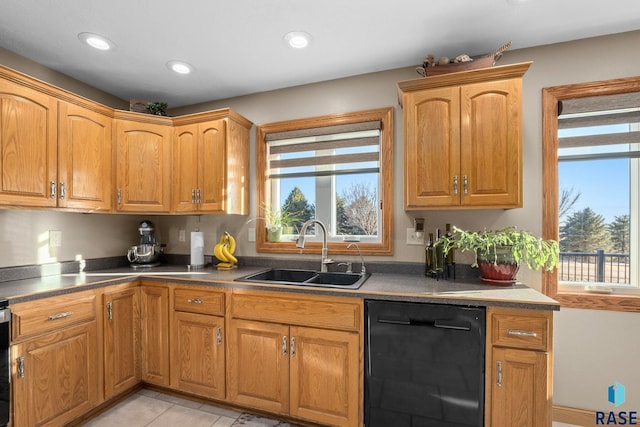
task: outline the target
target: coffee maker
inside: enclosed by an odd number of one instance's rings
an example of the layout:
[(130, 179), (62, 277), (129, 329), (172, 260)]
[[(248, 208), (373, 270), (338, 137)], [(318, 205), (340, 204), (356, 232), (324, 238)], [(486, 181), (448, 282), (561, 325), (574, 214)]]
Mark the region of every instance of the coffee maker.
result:
[(145, 267), (151, 267), (159, 265), (158, 259), (162, 252), (162, 245), (156, 242), (155, 232), (155, 228), (152, 222), (147, 220), (144, 220), (139, 223), (138, 229), (140, 236), (140, 241), (138, 245), (132, 246), (129, 249), (127, 253), (127, 258), (132, 268)]

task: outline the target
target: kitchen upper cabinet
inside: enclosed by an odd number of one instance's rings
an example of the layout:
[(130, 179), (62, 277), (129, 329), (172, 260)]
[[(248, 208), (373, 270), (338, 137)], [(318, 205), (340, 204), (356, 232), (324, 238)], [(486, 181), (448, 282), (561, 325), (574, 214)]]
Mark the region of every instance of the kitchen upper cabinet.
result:
[(228, 109), (175, 118), (173, 162), (173, 192), (172, 211), (180, 213), (211, 213), (248, 214), (249, 156), (249, 130), (252, 124), (243, 117)]
[(107, 290), (103, 295), (103, 313), (104, 325), (103, 334), (104, 356), (104, 397), (108, 399), (133, 387), (140, 382), (140, 341), (139, 337), (140, 323), (139, 286), (132, 284), (125, 288), (118, 286), (113, 290)]
[(169, 387), (170, 381), (169, 340), (169, 289), (165, 286), (155, 286), (143, 284), (140, 289), (141, 309), (140, 335), (141, 343), (141, 379), (145, 382)]
[(115, 120), (116, 162), (116, 211), (123, 212), (134, 212), (157, 213), (170, 212), (171, 153), (172, 130), (170, 118), (156, 118), (167, 123), (136, 121), (141, 115), (130, 114), (119, 112), (122, 117)]
[(405, 169), (404, 181), (406, 210), (436, 209), (506, 208), (522, 207), (522, 77), (531, 63), (518, 64), (449, 74), (398, 82), (399, 99), (404, 109), (404, 133)]
[(58, 207), (107, 212), (111, 210), (112, 195), (112, 156), (111, 131), (112, 119), (106, 115), (68, 102), (59, 101), (58, 142)]
[(0, 78), (0, 204), (30, 207), (55, 207), (57, 202), (57, 100), (49, 95), (11, 81)]
[(188, 392), (211, 398), (224, 399), (226, 395), (225, 379), (226, 375), (225, 364), (225, 293), (219, 290), (196, 287), (178, 287), (173, 290), (173, 305), (174, 309), (171, 330), (172, 349), (171, 356), (171, 386), (182, 391)]
[(82, 292), (12, 305), (12, 345), (11, 350), (12, 380), (13, 426), (45, 426), (63, 425), (87, 412), (99, 403), (98, 379), (100, 375), (95, 295), (91, 292)]
[(232, 295), (228, 350), (228, 399), (234, 403), (272, 412), (290, 415), (325, 425), (344, 426), (356, 426), (362, 424), (362, 356), (361, 341), (362, 301), (336, 297), (310, 297), (279, 293), (234, 291)]
[(494, 427), (509, 427), (513, 426), (540, 427), (552, 425), (552, 355), (551, 351), (552, 333), (552, 313), (547, 311), (538, 311), (489, 307), (487, 311), (487, 366), (486, 386), (487, 400), (485, 423)]

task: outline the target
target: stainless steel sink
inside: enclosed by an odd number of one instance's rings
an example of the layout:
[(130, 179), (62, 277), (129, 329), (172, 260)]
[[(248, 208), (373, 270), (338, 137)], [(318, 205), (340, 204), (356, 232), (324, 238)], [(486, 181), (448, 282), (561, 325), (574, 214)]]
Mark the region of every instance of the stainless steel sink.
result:
[(334, 272), (320, 272), (312, 270), (290, 269), (270, 269), (255, 273), (236, 279), (236, 281), (258, 283), (271, 283), (285, 285), (328, 287), (332, 288), (353, 289), (357, 289), (370, 277), (370, 273), (362, 274)]

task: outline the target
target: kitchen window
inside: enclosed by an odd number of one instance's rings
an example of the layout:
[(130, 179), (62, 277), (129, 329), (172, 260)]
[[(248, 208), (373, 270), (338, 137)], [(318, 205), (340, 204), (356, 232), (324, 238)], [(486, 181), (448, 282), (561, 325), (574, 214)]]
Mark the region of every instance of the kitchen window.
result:
[[(289, 211), (295, 218), (277, 241), (268, 241), (265, 224), (259, 221), (256, 231), (256, 247), (259, 252), (299, 252), (293, 241), (299, 232), (303, 222), (312, 218), (322, 221), (327, 226), (329, 253), (354, 253), (355, 249), (346, 247), (356, 240), (363, 254), (388, 255), (392, 253), (391, 235), (392, 223), (392, 139), (393, 108), (380, 109), (257, 125), (256, 142), (258, 197), (258, 218), (262, 207), (269, 206)], [(307, 232), (306, 254), (320, 252), (322, 236), (313, 226)]]
[(543, 148), (544, 206), (543, 225), (545, 238), (559, 238), (561, 255), (558, 271), (544, 274), (543, 283), (544, 291), (568, 307), (632, 311), (640, 311), (640, 199), (640, 77), (612, 81), (563, 86), (543, 89)]

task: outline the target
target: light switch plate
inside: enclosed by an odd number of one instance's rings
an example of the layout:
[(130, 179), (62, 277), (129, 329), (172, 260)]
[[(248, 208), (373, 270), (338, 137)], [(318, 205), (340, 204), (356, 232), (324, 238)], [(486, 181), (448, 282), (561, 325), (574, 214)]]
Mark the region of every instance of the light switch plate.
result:
[(185, 242), (186, 238), (185, 234), (185, 230), (184, 229), (180, 229), (179, 232), (179, 241), (181, 242)]
[(247, 230), (248, 238), (248, 242), (255, 242), (256, 240), (256, 229), (254, 228), (248, 228)]
[(424, 233), (423, 233), (419, 236), (417, 236), (417, 235), (414, 228), (407, 228), (406, 231), (406, 244), (409, 245), (424, 245)]

